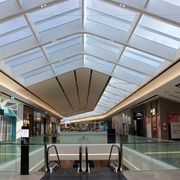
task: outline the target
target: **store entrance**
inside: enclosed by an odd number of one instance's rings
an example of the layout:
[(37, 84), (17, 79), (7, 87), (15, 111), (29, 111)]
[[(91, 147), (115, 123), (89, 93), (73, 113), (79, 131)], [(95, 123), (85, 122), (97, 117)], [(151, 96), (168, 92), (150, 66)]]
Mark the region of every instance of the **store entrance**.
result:
[(5, 115), (1, 116), (0, 114), (0, 141), (12, 141), (13, 139), (13, 118), (12, 118), (9, 116), (3, 116)]

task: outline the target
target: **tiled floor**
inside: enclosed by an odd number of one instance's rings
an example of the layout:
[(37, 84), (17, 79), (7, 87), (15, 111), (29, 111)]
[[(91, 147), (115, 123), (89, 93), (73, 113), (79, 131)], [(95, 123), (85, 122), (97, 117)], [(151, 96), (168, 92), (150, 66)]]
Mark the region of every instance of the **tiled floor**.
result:
[(124, 172), (125, 177), (129, 180), (179, 180), (180, 178), (180, 170), (169, 170), (167, 171), (146, 171), (140, 172), (142, 171), (136, 172), (132, 172), (128, 171)]
[[(180, 178), (180, 170), (173, 170), (169, 171), (152, 171), (136, 172), (124, 171), (124, 174), (128, 180), (137, 180), (135, 179), (142, 180), (179, 180)], [(11, 172), (0, 172), (0, 180), (40, 180), (40, 178), (45, 174), (41, 173), (32, 173), (29, 175), (25, 175), (21, 176), (18, 174)], [(73, 176), (72, 179), (73, 180)]]

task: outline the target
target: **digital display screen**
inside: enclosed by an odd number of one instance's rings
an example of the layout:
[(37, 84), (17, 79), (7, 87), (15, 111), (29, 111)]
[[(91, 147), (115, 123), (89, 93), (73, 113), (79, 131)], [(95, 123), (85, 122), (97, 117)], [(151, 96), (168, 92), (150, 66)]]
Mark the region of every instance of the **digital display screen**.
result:
[(25, 137), (26, 138), (27, 137), (28, 139), (29, 135), (29, 129), (22, 129), (21, 136), (21, 137)]

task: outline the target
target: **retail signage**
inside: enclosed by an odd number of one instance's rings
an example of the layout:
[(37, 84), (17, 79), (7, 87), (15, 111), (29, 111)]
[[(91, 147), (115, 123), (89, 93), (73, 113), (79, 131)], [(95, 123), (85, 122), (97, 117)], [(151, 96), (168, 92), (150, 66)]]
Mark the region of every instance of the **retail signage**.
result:
[(168, 119), (170, 124), (170, 127), (171, 139), (180, 139), (180, 115), (168, 115)]
[(146, 124), (147, 136), (148, 138), (152, 138), (152, 131), (151, 118), (148, 118), (147, 116), (146, 120)]
[(143, 113), (139, 112), (135, 112), (137, 113), (133, 113), (133, 116), (134, 120), (143, 120)]

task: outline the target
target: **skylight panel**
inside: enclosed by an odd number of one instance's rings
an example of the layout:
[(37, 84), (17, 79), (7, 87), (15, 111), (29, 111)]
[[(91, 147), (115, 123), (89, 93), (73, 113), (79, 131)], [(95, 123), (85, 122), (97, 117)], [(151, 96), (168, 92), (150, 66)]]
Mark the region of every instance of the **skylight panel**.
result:
[(118, 101), (123, 98), (117, 95), (112, 93), (105, 90), (103, 94), (103, 96), (108, 97), (111, 99), (111, 98), (117, 101)]
[(84, 63), (85, 66), (96, 70), (102, 72), (110, 74), (112, 71), (114, 67), (114, 65), (112, 63), (105, 61), (100, 60), (96, 58), (88, 56), (85, 56)]
[(138, 71), (131, 70), (120, 66), (116, 66), (115, 71), (114, 69), (113, 76), (114, 76), (123, 80), (125, 80), (132, 83), (139, 85), (143, 82), (146, 76), (145, 75), (145, 74), (137, 72)]
[(163, 62), (164, 62), (164, 59), (157, 57), (141, 51), (133, 49), (134, 48), (126, 48), (124, 52), (124, 55), (131, 58), (141, 62), (143, 62), (150, 65), (157, 67), (158, 66)]
[(0, 3), (6, 2), (8, 0), (0, 0)]
[(24, 53), (22, 53), (16, 56), (14, 56), (10, 58), (5, 59), (5, 63), (12, 67), (13, 68), (14, 66), (18, 66), (19, 65), (33, 60), (38, 58), (43, 57), (43, 54), (41, 50), (39, 49), (41, 48), (36, 48), (38, 49), (35, 49), (28, 51)]
[(144, 15), (141, 19), (139, 23), (140, 28), (141, 27), (145, 27), (151, 29), (149, 30), (154, 30), (176, 38), (179, 38), (180, 40), (180, 31), (179, 27), (175, 26), (159, 20), (151, 18), (152, 17), (146, 16)]
[(125, 22), (120, 20), (112, 18), (112, 17), (105, 16), (104, 14), (99, 14), (95, 12), (88, 10), (87, 13), (87, 20), (90, 20), (100, 24), (106, 25), (117, 29), (120, 30), (128, 32), (129, 31), (131, 27), (131, 23)]
[(118, 88), (124, 90), (128, 92), (132, 92), (136, 90), (138, 87), (137, 85), (129, 83), (130, 82), (123, 81), (116, 78), (112, 77), (109, 82), (109, 86), (117, 87)]
[(48, 77), (49, 73), (53, 74), (52, 73), (52, 71), (50, 67), (51, 66), (47, 66), (42, 68), (41, 68), (27, 73), (23, 75), (24, 80), (25, 79), (30, 79), (34, 77), (32, 76), (38, 76), (42, 74), (47, 74)]
[(28, 37), (32, 36), (32, 33), (29, 28), (25, 28), (25, 29), (18, 31), (14, 33), (8, 34), (7, 36), (3, 36), (1, 37), (0, 35), (0, 46), (4, 46), (9, 44), (20, 40)]
[(82, 41), (82, 40), (81, 36), (74, 36), (76, 37), (66, 38), (68, 39), (53, 42), (45, 46), (46, 47), (49, 54), (53, 53), (57, 51), (60, 51), (64, 49), (72, 47), (72, 46), (80, 44)]
[(178, 0), (162, 0), (162, 1), (172, 4), (176, 6), (180, 6), (180, 1)]
[(4, 23), (0, 23), (0, 36), (2, 35), (10, 32), (13, 31), (23, 28), (25, 28), (27, 26), (27, 22), (25, 21), (24, 16), (23, 18), (22, 16), (5, 22)]
[(78, 11), (76, 12), (75, 12), (65, 16), (62, 16), (54, 18), (49, 19), (40, 23), (36, 23), (37, 28), (38, 32), (42, 32), (56, 27), (61, 26), (67, 23), (80, 19), (81, 15), (80, 17), (80, 12)]
[(121, 92), (118, 88), (110, 86), (107, 86), (106, 89), (106, 91), (114, 94), (124, 98), (126, 96), (123, 91), (123, 94), (122, 91)]
[(126, 20), (130, 22), (133, 22), (137, 14), (137, 13), (124, 9), (126, 8), (121, 8), (119, 5), (119, 7), (111, 5), (111, 4), (104, 2), (96, 0), (90, 1), (88, 0), (87, 3), (88, 3), (87, 6), (88, 8), (93, 9), (100, 12), (105, 13), (112, 16), (117, 17), (117, 18)]
[(68, 0), (70, 1), (63, 2), (56, 5), (44, 8), (43, 8), (40, 10), (29, 14), (31, 18), (31, 19), (34, 23), (37, 22), (42, 21), (42, 20), (50, 18), (55, 17), (66, 12), (71, 11), (77, 8), (79, 8), (79, 1), (77, 0)]
[(119, 53), (123, 46), (121, 45), (119, 45), (111, 41), (105, 40), (101, 38), (96, 37), (88, 35), (85, 35), (85, 44), (95, 45), (102, 48), (107, 50), (110, 51), (114, 52), (115, 53)]
[(135, 35), (136, 35), (140, 36), (146, 39), (156, 42), (160, 44), (162, 44), (166, 46), (168, 46), (172, 48), (177, 49), (180, 47), (180, 42), (179, 40), (175, 40), (165, 36), (158, 34), (155, 33), (144, 29), (138, 28), (137, 30), (136, 28)]

